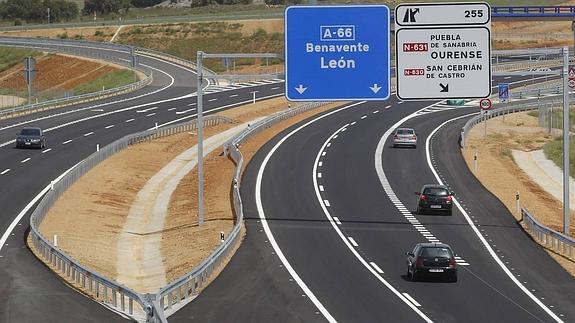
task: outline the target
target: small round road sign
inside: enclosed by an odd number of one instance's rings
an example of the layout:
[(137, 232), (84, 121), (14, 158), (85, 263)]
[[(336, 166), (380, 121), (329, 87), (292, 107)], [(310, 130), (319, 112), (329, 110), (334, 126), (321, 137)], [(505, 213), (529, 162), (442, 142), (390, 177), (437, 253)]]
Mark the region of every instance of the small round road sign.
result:
[(491, 109), (492, 105), (492, 103), (490, 99), (487, 98), (485, 99), (480, 100), (480, 108), (483, 110), (487, 110)]
[(569, 87), (571, 88), (575, 88), (575, 79), (569, 79), (568, 82)]

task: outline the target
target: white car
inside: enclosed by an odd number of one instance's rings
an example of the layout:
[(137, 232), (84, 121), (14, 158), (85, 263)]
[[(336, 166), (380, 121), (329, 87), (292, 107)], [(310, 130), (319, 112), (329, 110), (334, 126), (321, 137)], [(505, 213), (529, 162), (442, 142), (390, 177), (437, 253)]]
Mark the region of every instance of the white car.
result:
[(393, 147), (402, 146), (409, 146), (415, 148), (416, 148), (417, 144), (417, 134), (416, 134), (414, 129), (410, 128), (399, 128), (397, 129), (396, 129), (393, 135)]

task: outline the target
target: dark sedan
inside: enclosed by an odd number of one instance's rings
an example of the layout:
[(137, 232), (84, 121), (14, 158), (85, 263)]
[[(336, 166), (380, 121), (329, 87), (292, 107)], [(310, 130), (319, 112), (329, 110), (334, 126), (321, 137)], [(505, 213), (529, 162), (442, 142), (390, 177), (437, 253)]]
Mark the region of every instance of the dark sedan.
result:
[(34, 148), (38, 148), (42, 149), (46, 147), (46, 140), (42, 129), (35, 127), (28, 127), (23, 129), (17, 134), (16, 141), (16, 148), (23, 148), (27, 147)]
[(446, 244), (434, 243), (419, 243), (414, 247), (413, 251), (406, 252), (407, 258), (407, 275), (411, 280), (416, 281), (424, 277), (445, 277), (452, 282), (457, 282), (458, 278), (457, 273), (457, 265), (454, 253), (450, 246)]
[(416, 214), (423, 214), (427, 213), (431, 211), (440, 211), (445, 212), (449, 215), (453, 214), (452, 213), (452, 199), (453, 194), (446, 186), (437, 184), (425, 184), (419, 192), (415, 192), (415, 195), (417, 195), (417, 207)]

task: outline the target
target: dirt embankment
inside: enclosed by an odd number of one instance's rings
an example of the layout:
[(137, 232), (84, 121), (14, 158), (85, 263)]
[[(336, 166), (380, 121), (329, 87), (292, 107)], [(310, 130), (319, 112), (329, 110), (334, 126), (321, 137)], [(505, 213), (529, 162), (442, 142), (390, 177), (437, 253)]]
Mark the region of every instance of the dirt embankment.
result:
[[(150, 142), (132, 146), (101, 163), (71, 187), (55, 204), (40, 227), (42, 234), (51, 239), (57, 233), (59, 247), (89, 267), (109, 277), (117, 277), (116, 258), (118, 239), (133, 201), (140, 190), (150, 178), (172, 159), (196, 144), (195, 133), (183, 133)], [(161, 245), (167, 280), (172, 281), (188, 272), (206, 258), (220, 243), (220, 231), (229, 234), (235, 222), (231, 201), (231, 181), (235, 167), (231, 160), (221, 155), (221, 151), (216, 151), (205, 157), (205, 194), (205, 224), (199, 228), (197, 217), (197, 172), (195, 168), (180, 183), (170, 200), (168, 212), (162, 233)], [(275, 99), (253, 104), (220, 113), (239, 122), (245, 122), (286, 109), (289, 104), (283, 99)], [(241, 147), (247, 162), (262, 145), (282, 130), (308, 117), (336, 106), (332, 104), (305, 113), (267, 129)], [(233, 127), (233, 123), (206, 129), (206, 137)]]
[[(557, 231), (562, 231), (562, 203), (548, 193), (530, 179), (513, 160), (511, 150), (531, 151), (541, 149), (544, 144), (553, 138), (538, 126), (538, 118), (530, 116), (526, 113), (517, 113), (501, 117), (490, 119), (487, 125), (487, 137), (484, 136), (484, 125), (480, 124), (472, 129), (466, 137), (466, 148), (462, 151), (469, 168), (474, 170), (473, 157), (477, 156), (477, 169), (474, 173), (484, 186), (501, 200), (518, 221), (522, 216), (516, 212), (516, 205), (515, 194), (519, 191), (521, 206), (526, 208), (536, 216), (539, 221)], [(549, 254), (573, 275), (575, 276), (575, 263), (549, 250)], [(575, 235), (575, 229), (572, 228), (571, 234)]]
[[(44, 92), (65, 91), (70, 91), (82, 84), (88, 83), (102, 76), (120, 69), (119, 67), (91, 60), (81, 59), (65, 55), (53, 54), (47, 54), (37, 59), (36, 71), (36, 76), (33, 82), (33, 88), (37, 96)], [(18, 64), (0, 74), (0, 88), (11, 90), (15, 92), (20, 91), (24, 92), (28, 89), (23, 76), (22, 65)]]

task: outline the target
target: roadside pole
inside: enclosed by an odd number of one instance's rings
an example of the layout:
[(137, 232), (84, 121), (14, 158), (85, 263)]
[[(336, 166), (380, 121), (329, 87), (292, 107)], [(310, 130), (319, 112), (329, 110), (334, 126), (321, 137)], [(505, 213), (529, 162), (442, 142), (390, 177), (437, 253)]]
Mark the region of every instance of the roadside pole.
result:
[(203, 197), (203, 96), (202, 98), (203, 92), (202, 86), (203, 74), (202, 62), (204, 53), (198, 50), (197, 55), (197, 136), (198, 140), (197, 144), (198, 150), (197, 156), (198, 160), (198, 225), (202, 226), (204, 222)]
[(563, 182), (563, 205), (564, 225), (563, 232), (567, 235), (569, 235), (569, 225), (570, 205), (569, 184), (570, 148), (569, 139), (570, 135), (569, 110), (569, 89), (568, 82), (569, 74), (568, 76), (569, 66), (569, 50), (566, 45), (563, 49), (564, 64), (562, 73), (563, 81), (563, 167), (564, 171)]

